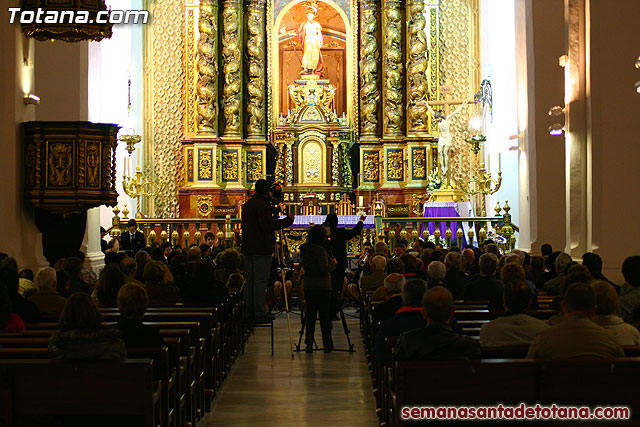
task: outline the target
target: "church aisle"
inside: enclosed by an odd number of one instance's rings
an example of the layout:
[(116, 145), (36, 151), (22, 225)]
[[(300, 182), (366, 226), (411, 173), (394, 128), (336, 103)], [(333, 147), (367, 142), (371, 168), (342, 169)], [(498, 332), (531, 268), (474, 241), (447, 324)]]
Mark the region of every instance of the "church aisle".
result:
[[(248, 341), (245, 353), (236, 363), (215, 402), (213, 411), (204, 417), (204, 426), (324, 426), (328, 425), (375, 426), (378, 422), (376, 415), (371, 380), (363, 350), (358, 319), (348, 317), (348, 323), (351, 330), (351, 339), (355, 346), (356, 353), (334, 352), (328, 355), (319, 350), (310, 355), (303, 352), (297, 352), (292, 360), (290, 356), (286, 317), (284, 314), (274, 322), (275, 356), (270, 355), (270, 329), (258, 328)], [(340, 322), (334, 322), (334, 343), (337, 348), (347, 348), (346, 339)], [(291, 315), (292, 338), (296, 344), (300, 327), (300, 316)], [(321, 340), (319, 326), (316, 332), (316, 339)]]

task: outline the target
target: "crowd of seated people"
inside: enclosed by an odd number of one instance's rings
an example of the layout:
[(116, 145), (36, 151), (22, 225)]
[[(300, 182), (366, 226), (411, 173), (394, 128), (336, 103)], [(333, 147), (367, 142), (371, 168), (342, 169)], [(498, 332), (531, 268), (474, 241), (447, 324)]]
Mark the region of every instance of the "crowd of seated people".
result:
[[(489, 241), (479, 248), (467, 247), (463, 249), (435, 247), (431, 242), (403, 245), (391, 255), (386, 244), (377, 244), (373, 255), (350, 287), (351, 294), (359, 298), (366, 293), (371, 309), (371, 330), (375, 337), (374, 345), (377, 364), (389, 362), (385, 340), (391, 336), (398, 340), (393, 353), (395, 359), (450, 359), (480, 357), (480, 348), (528, 347), (528, 358), (599, 357), (619, 357), (624, 355), (623, 347), (640, 345), (640, 256), (627, 257), (622, 266), (624, 285), (615, 284), (602, 274), (602, 257), (593, 253), (585, 253), (581, 262), (575, 262), (569, 254), (552, 250), (551, 245), (544, 245), (541, 255), (531, 255), (517, 249), (503, 255), (498, 246)], [(478, 325), (479, 339), (473, 336), (472, 328), (468, 329), (470, 336), (464, 335), (456, 323), (454, 301), (460, 304), (483, 304), (492, 316)], [(539, 308), (542, 295), (545, 314), (533, 315)], [(390, 271), (390, 263), (401, 263)]]

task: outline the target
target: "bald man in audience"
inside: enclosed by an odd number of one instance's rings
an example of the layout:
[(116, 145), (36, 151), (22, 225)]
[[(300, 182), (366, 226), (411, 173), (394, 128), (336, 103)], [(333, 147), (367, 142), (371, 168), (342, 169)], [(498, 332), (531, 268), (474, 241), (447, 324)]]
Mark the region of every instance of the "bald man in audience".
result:
[(394, 360), (456, 360), (474, 358), (479, 358), (481, 353), (478, 341), (465, 335), (455, 333), (448, 323), (454, 314), (453, 303), (453, 295), (445, 287), (437, 286), (427, 291), (423, 299), (422, 307), (422, 313), (427, 323), (426, 327), (414, 330), (401, 334), (394, 349)]
[(360, 284), (360, 288), (365, 292), (374, 291), (378, 288), (384, 284), (384, 280), (387, 275), (385, 271), (386, 267), (387, 261), (385, 257), (380, 255), (376, 255), (371, 259), (370, 264), (370, 273), (361, 277)]
[(387, 276), (384, 281), (384, 286), (386, 291), (387, 297), (386, 301), (376, 305), (373, 310), (372, 317), (372, 322), (374, 330), (377, 330), (378, 325), (382, 322), (392, 317), (403, 305), (402, 297), (401, 295), (403, 288), (406, 283), (406, 279), (404, 275), (398, 273), (394, 273)]
[(53, 319), (57, 320), (62, 312), (67, 300), (56, 291), (57, 283), (57, 275), (56, 270), (50, 267), (46, 267), (39, 270), (35, 278), (35, 281), (39, 289), (37, 293), (27, 299), (39, 307), (41, 317), (49, 320)]
[[(546, 322), (535, 318), (525, 313), (529, 306), (532, 298), (529, 286), (523, 280), (518, 282), (506, 284), (503, 297), (505, 314), (483, 325), (480, 332), (480, 342), (481, 346), (507, 346), (530, 345), (538, 333), (549, 328)], [(483, 257), (488, 255), (494, 257), (494, 254), (485, 254)]]
[(616, 341), (612, 334), (591, 320), (596, 312), (596, 298), (594, 290), (591, 286), (585, 283), (573, 283), (565, 291), (562, 303), (562, 310), (566, 320), (538, 334), (531, 345), (527, 357), (531, 359), (548, 359), (582, 357), (590, 357), (607, 358), (624, 357), (623, 349)]

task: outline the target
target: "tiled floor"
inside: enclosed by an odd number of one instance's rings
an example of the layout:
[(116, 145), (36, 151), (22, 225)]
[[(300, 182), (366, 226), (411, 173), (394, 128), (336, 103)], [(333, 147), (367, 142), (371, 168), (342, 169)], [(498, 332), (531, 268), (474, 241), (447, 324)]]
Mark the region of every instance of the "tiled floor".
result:
[[(269, 328), (259, 328), (249, 339), (244, 356), (240, 357), (216, 399), (213, 411), (205, 416), (204, 425), (208, 426), (377, 426), (377, 420), (371, 381), (363, 351), (362, 343), (357, 319), (349, 317), (348, 322), (351, 329), (351, 340), (355, 345), (356, 353), (336, 352), (327, 355), (320, 351), (313, 354), (298, 352), (291, 359), (286, 316), (284, 315), (275, 321), (275, 355), (271, 357)], [(336, 348), (347, 348), (346, 339), (340, 322), (334, 322), (333, 340)], [(301, 322), (299, 316), (291, 316), (292, 338), (296, 344)], [(316, 340), (321, 343), (319, 324), (316, 331)]]

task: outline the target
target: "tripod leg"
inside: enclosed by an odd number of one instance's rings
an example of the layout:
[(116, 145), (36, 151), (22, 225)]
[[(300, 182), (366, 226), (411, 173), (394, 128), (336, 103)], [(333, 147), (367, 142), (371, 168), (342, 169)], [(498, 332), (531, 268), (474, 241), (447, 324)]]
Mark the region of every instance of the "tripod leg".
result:
[(351, 342), (350, 337), (350, 331), (347, 324), (344, 312), (342, 307), (341, 305), (339, 311), (343, 327), (344, 332), (347, 339), (348, 345), (348, 351), (350, 352), (354, 352), (354, 346)]
[(303, 338), (306, 322), (306, 310), (302, 311), (301, 312), (301, 317), (302, 321), (301, 328), (299, 332), (299, 338), (298, 342), (296, 346), (296, 351), (300, 351), (301, 347), (301, 343)]
[[(282, 280), (283, 287), (284, 293), (285, 305), (287, 314), (288, 330), (290, 346), (291, 356), (293, 359), (294, 355), (294, 350), (291, 332), (290, 312), (289, 308), (287, 291), (286, 286), (286, 277), (285, 270), (281, 268)], [(284, 253), (283, 256), (283, 262), (284, 260)], [(284, 265), (284, 262), (283, 263), (280, 265)]]

